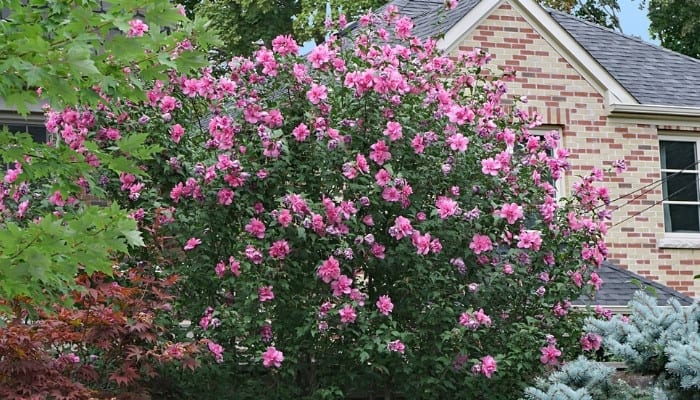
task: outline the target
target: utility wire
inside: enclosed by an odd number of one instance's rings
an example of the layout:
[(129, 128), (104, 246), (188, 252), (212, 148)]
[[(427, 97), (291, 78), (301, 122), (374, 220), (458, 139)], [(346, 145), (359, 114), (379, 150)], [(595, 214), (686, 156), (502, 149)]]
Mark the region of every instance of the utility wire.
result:
[(609, 227), (609, 229), (615, 228), (615, 227), (624, 223), (629, 220), (638, 216), (650, 209), (656, 206), (664, 201), (666, 201), (675, 195), (681, 192), (690, 186), (697, 183), (697, 180), (694, 180), (685, 185), (684, 186), (658, 201), (655, 202), (649, 206), (629, 216), (623, 220), (614, 224)]
[(669, 175), (664, 178), (657, 180), (646, 185), (633, 191), (624, 194), (612, 200), (606, 205), (602, 205), (596, 208), (606, 207), (617, 201), (627, 197), (637, 192), (643, 191), (639, 194), (615, 209), (619, 210), (652, 191), (660, 185), (664, 183), (668, 180), (700, 164), (700, 159), (699, 161), (694, 162), (680, 170)]

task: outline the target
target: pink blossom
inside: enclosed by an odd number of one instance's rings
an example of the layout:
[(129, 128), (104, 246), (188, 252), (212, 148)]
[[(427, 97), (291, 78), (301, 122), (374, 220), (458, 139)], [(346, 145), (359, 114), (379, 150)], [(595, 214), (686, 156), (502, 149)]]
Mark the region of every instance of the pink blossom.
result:
[(225, 188), (224, 189), (220, 189), (217, 194), (218, 202), (221, 205), (231, 205), (233, 201), (234, 196), (234, 192), (229, 189)]
[(447, 138), (446, 142), (449, 146), (451, 150), (461, 152), (465, 152), (467, 149), (469, 143), (469, 139), (461, 134), (457, 133), (452, 135)]
[(492, 322), (490, 317), (484, 313), (483, 309), (479, 309), (476, 313), (475, 311), (474, 317), (479, 324), (489, 327), (491, 326)]
[(369, 158), (378, 165), (382, 165), (392, 157), (388, 147), (384, 141), (379, 141), (370, 146), (371, 150)]
[(352, 323), (356, 320), (357, 315), (354, 309), (351, 305), (347, 304), (339, 311), (340, 318), (340, 322), (343, 323), (347, 324)]
[(553, 345), (554, 344), (549, 344), (549, 345), (540, 349), (542, 354), (540, 358), (541, 363), (547, 365), (558, 365), (559, 361), (557, 358), (561, 356), (562, 352)]
[(391, 141), (395, 141), (399, 139), (403, 136), (402, 133), (402, 127), (400, 123), (393, 121), (388, 121), (386, 127), (386, 128), (383, 132), (384, 135), (388, 137)]
[(283, 352), (279, 351), (273, 346), (268, 346), (266, 351), (262, 353), (262, 359), (264, 368), (269, 368), (274, 366), (276, 368), (280, 368), (284, 358)]
[(184, 251), (188, 251), (193, 249), (202, 243), (200, 239), (196, 238), (193, 237), (193, 238), (188, 239), (184, 247)]
[(175, 124), (170, 128), (170, 132), (171, 138), (175, 143), (179, 143), (185, 132), (184, 128), (179, 124)]
[(290, 248), (288, 242), (285, 240), (279, 240), (274, 242), (271, 246), (269, 250), (269, 255), (273, 258), (279, 260), (283, 260), (290, 252)]
[(263, 286), (258, 289), (258, 295), (260, 303), (264, 302), (269, 301), (274, 299), (275, 297), (272, 286)]
[(596, 291), (600, 290), (600, 288), (604, 282), (602, 278), (595, 272), (592, 272), (590, 276), (590, 280), (586, 283), (593, 285)]
[(444, 196), (439, 196), (435, 204), (438, 209), (438, 212), (441, 219), (445, 219), (456, 214), (459, 210), (458, 203), (454, 200), (448, 197)]
[(337, 279), (340, 275), (340, 270), (339, 263), (332, 255), (328, 259), (323, 262), (321, 266), (318, 267), (317, 272), (317, 276), (319, 276), (324, 283), (329, 283)]
[(375, 242), (372, 246), (371, 251), (374, 256), (375, 257), (379, 259), (384, 259), (385, 257), (385, 246), (382, 245)]
[(405, 345), (399, 340), (395, 340), (388, 343), (387, 348), (390, 352), (397, 352), (401, 354), (404, 354), (405, 350)]
[(149, 26), (142, 21), (137, 19), (129, 21), (130, 28), (127, 33), (127, 37), (143, 37), (144, 33), (149, 31)]
[(49, 198), (49, 203), (56, 206), (61, 207), (65, 205), (65, 200), (64, 200), (60, 191), (55, 191)]
[(208, 340), (207, 344), (209, 351), (214, 355), (216, 363), (222, 363), (223, 361), (223, 347), (220, 345), (214, 342)]
[(410, 221), (406, 218), (402, 216), (396, 217), (394, 225), (390, 228), (389, 232), (391, 236), (398, 240), (408, 236), (412, 235), (413, 231), (414, 231)]
[(421, 235), (419, 231), (414, 231), (411, 237), (412, 239), (412, 243), (417, 250), (417, 254), (423, 255), (427, 255), (430, 250), (431, 241), (431, 237), (430, 233), (426, 233), (425, 235)]
[(229, 268), (233, 275), (237, 277), (241, 275), (240, 268), (240, 262), (238, 262), (233, 256), (229, 256)]
[(482, 173), (493, 176), (497, 176), (502, 167), (500, 162), (493, 159), (494, 158), (489, 158), (481, 161), (482, 167)]
[(519, 241), (517, 244), (518, 248), (532, 249), (538, 251), (542, 243), (542, 239), (540, 235), (540, 231), (536, 230), (522, 230), (519, 235)]
[(456, 105), (453, 105), (450, 110), (447, 114), (449, 121), (458, 125), (462, 125), (466, 123), (474, 121), (475, 113), (468, 107), (464, 107)]
[(252, 218), (246, 226), (245, 224), (245, 231), (258, 238), (259, 239), (264, 239), (265, 235), (266, 228), (262, 221), (256, 218)]
[(292, 55), (297, 55), (299, 48), (295, 40), (289, 35), (280, 35), (275, 38), (271, 41), (273, 51), (277, 53), (281, 56)]
[(292, 221), (292, 215), (290, 211), (286, 209), (281, 209), (277, 215), (277, 220), (280, 225), (284, 227), (287, 227)]
[(510, 204), (504, 204), (498, 212), (498, 216), (507, 220), (509, 224), (513, 224), (519, 219), (523, 218), (523, 208), (514, 202)]
[(313, 104), (318, 104), (322, 101), (327, 100), (327, 88), (323, 85), (319, 85), (313, 82), (311, 88), (306, 92), (306, 96), (309, 101)]
[(388, 316), (392, 311), (394, 306), (392, 302), (390, 297), (386, 295), (383, 295), (378, 298), (376, 305), (378, 309), (383, 315)]
[(386, 186), (391, 179), (391, 177), (389, 173), (384, 169), (380, 169), (375, 175), (375, 179), (378, 186)]
[(322, 67), (322, 66), (330, 61), (333, 56), (333, 51), (329, 50), (328, 45), (324, 43), (315, 47), (311, 51), (308, 56), (308, 61), (311, 62), (312, 67), (317, 69)]
[(483, 252), (489, 251), (493, 249), (493, 244), (489, 236), (479, 234), (473, 235), (473, 237), (469, 247), (476, 255), (480, 254)]
[(602, 338), (600, 335), (593, 333), (586, 333), (581, 337), (580, 342), (584, 351), (595, 351), (599, 350), (602, 343)]
[(398, 39), (404, 39), (411, 35), (411, 30), (414, 26), (412, 20), (407, 17), (402, 17), (396, 21), (395, 26), (395, 32)]
[(481, 359), (481, 366), (480, 370), (487, 378), (491, 378), (492, 374), (497, 371), (497, 367), (496, 360), (492, 356), (488, 355)]
[(309, 129), (304, 123), (300, 123), (298, 126), (293, 129), (292, 134), (297, 141), (303, 141), (307, 139), (310, 133)]
[(331, 287), (333, 291), (333, 296), (339, 297), (344, 294), (349, 295), (352, 290), (351, 286), (353, 281), (354, 280), (345, 275), (339, 275), (337, 279), (331, 282)]
[(224, 275), (226, 271), (226, 266), (223, 261), (221, 261), (217, 263), (215, 267), (215, 272), (218, 278), (223, 278)]

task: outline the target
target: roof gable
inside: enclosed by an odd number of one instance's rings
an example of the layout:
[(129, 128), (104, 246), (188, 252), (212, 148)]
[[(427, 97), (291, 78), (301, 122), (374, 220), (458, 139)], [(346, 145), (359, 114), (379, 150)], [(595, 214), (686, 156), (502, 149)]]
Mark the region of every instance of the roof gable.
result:
[(550, 15), (601, 65), (642, 104), (655, 105), (690, 106), (700, 106), (700, 79), (700, 60), (695, 59), (645, 42), (640, 39), (625, 35), (555, 10), (547, 10)]
[[(681, 107), (700, 107), (700, 89), (700, 71), (700, 61), (588, 22), (564, 13), (540, 7), (534, 0), (507, 0), (531, 23), (582, 73), (596, 81), (601, 93), (608, 91), (608, 104), (636, 104)], [(400, 13), (410, 16), (414, 22), (414, 34), (423, 38), (444, 36), (440, 43), (443, 48), (451, 49), (472, 29), (495, 8), (506, 0), (462, 0), (456, 9), (446, 11), (442, 0), (394, 0), (391, 4), (397, 6)]]

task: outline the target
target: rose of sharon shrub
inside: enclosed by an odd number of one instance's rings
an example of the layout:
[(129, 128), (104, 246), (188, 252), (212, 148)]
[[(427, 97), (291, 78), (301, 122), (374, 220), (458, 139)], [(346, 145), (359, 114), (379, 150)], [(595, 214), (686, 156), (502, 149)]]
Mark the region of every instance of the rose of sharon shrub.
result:
[[(436, 49), (436, 40), (416, 38), (399, 18), (390, 7), (383, 16), (364, 15), (352, 37), (333, 36), (302, 58), (293, 38), (281, 36), (249, 58), (233, 58), (220, 78), (205, 70), (200, 76), (174, 76), (149, 88), (145, 104), (110, 102), (95, 110), (68, 110), (50, 113), (48, 127), (96, 166), (94, 185), (135, 211), (132, 216), (146, 227), (156, 222), (170, 237), (160, 245), (170, 250), (181, 281), (172, 319), (201, 321), (180, 333), (208, 340), (211, 364), (190, 380), (175, 376), (169, 381), (173, 394), (257, 398), (264, 392), (279, 398), (330, 397), (392, 393), (412, 398), (448, 398), (467, 391), (473, 399), (516, 398), (530, 379), (559, 357), (568, 357), (578, 346), (577, 320), (567, 311), (571, 300), (600, 283), (590, 276), (607, 254), (604, 243), (607, 191), (596, 184), (604, 179), (597, 169), (574, 185), (570, 199), (559, 199), (553, 184), (570, 166), (555, 131), (539, 137), (529, 131), (540, 124), (540, 117), (505, 96), (513, 73), (498, 74), (485, 68), (491, 57), (477, 49), (452, 59)], [(115, 132), (161, 150), (155, 158), (124, 177), (99, 165), (101, 154), (126, 151), (115, 148)], [(557, 350), (543, 361), (542, 343), (555, 341)], [(132, 257), (149, 258), (147, 251)], [(154, 239), (144, 230), (146, 242)]]

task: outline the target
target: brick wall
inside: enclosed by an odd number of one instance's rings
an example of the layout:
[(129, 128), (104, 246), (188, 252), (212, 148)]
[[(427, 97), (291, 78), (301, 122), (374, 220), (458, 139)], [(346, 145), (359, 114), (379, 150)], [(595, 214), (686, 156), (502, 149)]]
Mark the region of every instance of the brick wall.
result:
[[(563, 145), (572, 151), (572, 170), (563, 183), (563, 187), (568, 188), (574, 181), (573, 176), (588, 173), (592, 167), (609, 167), (612, 160), (627, 159), (628, 171), (622, 176), (609, 178), (607, 183), (612, 200), (660, 180), (658, 131), (684, 131), (689, 129), (682, 126), (660, 126), (608, 118), (604, 98), (596, 89), (590, 78), (581, 74), (523, 18), (506, 1), (484, 20), (459, 43), (458, 50), (468, 51), (477, 46), (493, 54), (492, 67), (511, 68), (518, 72), (516, 81), (509, 84), (510, 94), (527, 95), (529, 108), (542, 114), (544, 124), (561, 126), (563, 133)], [(652, 186), (614, 203), (619, 209), (614, 213), (607, 240), (610, 252), (609, 261), (667, 285), (691, 296), (700, 296), (700, 281), (692, 279), (695, 274), (700, 274), (700, 250), (659, 248), (657, 241), (664, 236), (663, 208), (659, 203), (662, 198), (661, 186)]]

